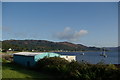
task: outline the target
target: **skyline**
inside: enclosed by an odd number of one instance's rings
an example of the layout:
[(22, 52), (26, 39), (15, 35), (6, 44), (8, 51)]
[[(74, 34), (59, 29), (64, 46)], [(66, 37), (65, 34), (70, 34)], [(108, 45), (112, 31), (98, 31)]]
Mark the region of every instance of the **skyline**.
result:
[(98, 46), (103, 47), (101, 46), (107, 47), (111, 47), (118, 46), (118, 7), (117, 2), (100, 2), (102, 3), (97, 2), (93, 2), (89, 3), (90, 2), (68, 3), (70, 2), (62, 3), (63, 2), (55, 3), (52, 2), (50, 3), (45, 2), (47, 3), (42, 2), (32, 3), (27, 2), (25, 3), (19, 3), (21, 2), (15, 3), (17, 2), (11, 3), (8, 2), (4, 3), (4, 1), (2, 5), (3, 27), (3, 40), (14, 39), (31, 39), (55, 41), (70, 41), (68, 42), (83, 44), (87, 46)]
[(119, 2), (119, 0), (96, 0), (98, 1), (94, 0), (1, 0), (4, 2)]

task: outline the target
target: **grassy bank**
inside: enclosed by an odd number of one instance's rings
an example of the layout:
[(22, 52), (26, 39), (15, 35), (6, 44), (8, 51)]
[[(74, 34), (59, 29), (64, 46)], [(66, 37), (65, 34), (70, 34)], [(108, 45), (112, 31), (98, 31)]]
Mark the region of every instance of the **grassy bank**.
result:
[(54, 77), (54, 76), (46, 74), (39, 72), (34, 71), (21, 66), (11, 63), (3, 63), (2, 66), (2, 76), (3, 80), (7, 78), (7, 79), (11, 80), (10, 79), (12, 80), (14, 78), (19, 78), (17, 79), (22, 78), (20, 79), (29, 78), (35, 78), (33, 79), (38, 78), (42, 80), (44, 80), (53, 79)]

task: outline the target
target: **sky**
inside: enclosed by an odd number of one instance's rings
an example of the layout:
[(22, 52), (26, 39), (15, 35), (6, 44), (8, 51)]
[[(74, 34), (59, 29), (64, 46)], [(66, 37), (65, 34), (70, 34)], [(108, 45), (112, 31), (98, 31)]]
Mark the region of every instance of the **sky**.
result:
[(29, 2), (27, 1), (32, 2), (119, 2), (119, 0), (1, 0), (4, 2)]
[[(2, 2), (0, 0), (0, 40), (2, 40)], [(0, 45), (1, 47), (1, 43)]]
[(2, 40), (16, 39), (17, 40), (31, 39), (38, 40), (47, 40), (57, 42), (67, 41), (78, 44), (82, 44), (88, 46), (113, 47), (118, 46), (118, 3), (116, 2), (3, 2), (2, 5)]

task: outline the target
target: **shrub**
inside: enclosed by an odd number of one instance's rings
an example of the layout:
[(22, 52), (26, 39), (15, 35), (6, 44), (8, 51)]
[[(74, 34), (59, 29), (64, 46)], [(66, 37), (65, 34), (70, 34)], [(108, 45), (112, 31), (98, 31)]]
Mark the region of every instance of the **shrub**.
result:
[(13, 56), (9, 55), (3, 55), (2, 58), (3, 59), (11, 62), (12, 60), (13, 62)]
[(69, 63), (68, 61), (63, 58), (57, 57), (48, 57), (50, 58), (45, 57), (45, 58), (38, 60), (37, 65), (36, 63), (36, 67), (38, 70), (50, 68), (50, 69), (54, 69), (54, 68), (59, 70), (60, 67)]
[(2, 63), (6, 63), (7, 61), (8, 60), (2, 59)]
[(120, 73), (120, 71), (115, 65), (111, 64), (108, 65), (104, 64), (91, 64), (84, 62), (79, 62), (75, 61), (69, 62), (63, 58), (57, 57), (52, 57), (48, 58), (46, 57), (42, 59), (37, 62), (36, 67), (37, 67), (36, 69), (40, 71), (41, 70), (43, 70), (47, 72), (51, 72), (57, 74), (59, 74), (62, 78), (66, 79), (75, 80), (104, 80), (104, 79), (106, 80), (111, 79), (113, 80), (118, 78)]
[(118, 68), (113, 64), (109, 64), (107, 67), (107, 69), (116, 70)]

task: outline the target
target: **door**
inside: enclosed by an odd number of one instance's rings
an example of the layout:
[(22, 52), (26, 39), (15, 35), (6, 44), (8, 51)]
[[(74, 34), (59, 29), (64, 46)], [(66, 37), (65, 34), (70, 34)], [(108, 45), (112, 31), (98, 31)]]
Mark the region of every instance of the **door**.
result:
[(27, 61), (27, 67), (30, 67), (30, 61)]

